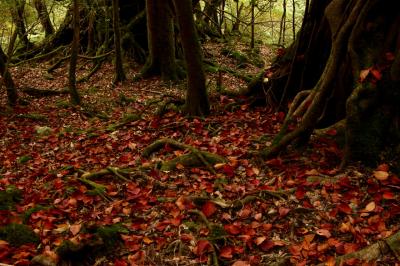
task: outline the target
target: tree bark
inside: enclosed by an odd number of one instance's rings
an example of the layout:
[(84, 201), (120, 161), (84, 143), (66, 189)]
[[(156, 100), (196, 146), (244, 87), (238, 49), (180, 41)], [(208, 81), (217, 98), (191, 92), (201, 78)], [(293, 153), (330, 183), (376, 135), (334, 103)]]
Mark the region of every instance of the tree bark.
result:
[(46, 3), (42, 0), (35, 0), (33, 1), (36, 11), (37, 11), (39, 20), (45, 32), (45, 35), (46, 37), (52, 35), (54, 32), (54, 28), (50, 19), (46, 5)]
[(24, 50), (28, 49), (34, 45), (29, 41), (28, 36), (28, 32), (27, 34), (24, 16), (25, 4), (25, 0), (15, 0), (11, 7), (11, 12), (12, 16), (16, 29), (20, 41), (21, 41), (23, 49)]
[(122, 58), (120, 30), (119, 19), (119, 0), (114, 0), (112, 1), (113, 9), (113, 25), (114, 35), (115, 57), (115, 71), (114, 82), (121, 82), (126, 80), (125, 71), (124, 73)]
[[(4, 53), (1, 46), (0, 47), (0, 73), (2, 77), (2, 84), (3, 82), (6, 88), (8, 103), (11, 106), (15, 106), (17, 102), (18, 97), (16, 88), (11, 75), (7, 67), (7, 57)], [(1, 83), (0, 86), (1, 88)]]
[(79, 0), (73, 0), (73, 39), (71, 47), (71, 53), (69, 71), (69, 88), (71, 100), (71, 104), (77, 105), (81, 104), (81, 99), (76, 86), (76, 67), (78, 58), (79, 46), (79, 36), (80, 32), (79, 19), (80, 19), (79, 14)]
[[(269, 156), (275, 155), (294, 141), (306, 141), (315, 128), (329, 126), (344, 118), (346, 122), (346, 141), (342, 163), (342, 167), (349, 163), (359, 161), (369, 165), (377, 165), (383, 152), (391, 154), (389, 160), (400, 157), (398, 144), (400, 137), (400, 131), (398, 126), (400, 93), (396, 89), (399, 85), (398, 77), (400, 45), (400, 14), (395, 11), (395, 1), (390, 1), (384, 4), (376, 0), (363, 1), (359, 0), (346, 1), (342, 0), (312, 0), (310, 5), (306, 4), (306, 12), (302, 27), (296, 41), (278, 57), (273, 67), (265, 73), (269, 81), (263, 85), (265, 91), (278, 92), (276, 102), (284, 106), (298, 93), (290, 108), (284, 123), (272, 146), (262, 154)], [(265, 79), (263, 74), (258, 80)]]
[(205, 75), (202, 62), (202, 57), (200, 44), (196, 32), (193, 16), (193, 12), (191, 0), (174, 0), (174, 4), (178, 21), (180, 33), (188, 75), (188, 84), (185, 107), (185, 112), (190, 116), (201, 116), (208, 115), (210, 110), (210, 109), (205, 81)]
[(158, 0), (146, 0), (147, 27), (148, 35), (148, 44), (149, 54), (145, 65), (142, 70), (142, 76), (145, 77), (153, 75), (161, 75), (163, 80), (177, 80), (178, 78), (177, 66), (175, 58), (174, 28), (172, 14), (171, 5), (169, 0), (160, 1)]

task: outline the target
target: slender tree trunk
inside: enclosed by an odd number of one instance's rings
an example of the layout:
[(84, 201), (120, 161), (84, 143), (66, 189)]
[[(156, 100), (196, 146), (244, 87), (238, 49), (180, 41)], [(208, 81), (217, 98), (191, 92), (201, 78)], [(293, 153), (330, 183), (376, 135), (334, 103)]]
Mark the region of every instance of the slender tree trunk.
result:
[[(17, 102), (18, 97), (16, 88), (11, 75), (7, 67), (7, 58), (0, 45), (0, 73), (3, 79), (3, 82), (6, 88), (7, 93), (8, 103), (11, 106), (15, 106)], [(0, 86), (1, 88), (1, 83)]]
[(88, 16), (88, 40), (86, 52), (89, 55), (93, 55), (95, 51), (95, 27), (96, 11), (94, 7), (92, 6), (90, 6)]
[(121, 82), (126, 80), (125, 71), (124, 73), (122, 58), (120, 30), (119, 17), (119, 0), (114, 0), (112, 1), (113, 9), (113, 25), (114, 35), (115, 57), (115, 73), (114, 82)]
[(14, 23), (16, 27), (16, 30), (18, 34), (18, 36), (22, 44), (24, 49), (27, 49), (33, 46), (31, 42), (30, 42), (28, 38), (28, 34), (26, 30), (25, 20), (24, 18), (25, 0), (16, 0), (12, 1), (14, 2), (12, 6), (11, 7), (11, 12)]
[(292, 27), (293, 41), (295, 41), (296, 37), (296, 26), (295, 21), (296, 23), (295, 15), (296, 11), (295, 0), (292, 0)]
[(252, 48), (252, 50), (255, 46), (255, 14), (255, 0), (251, 0), (251, 39), (250, 48)]
[(210, 109), (207, 92), (205, 81), (205, 75), (202, 62), (202, 57), (200, 44), (196, 32), (193, 16), (191, 0), (174, 0), (175, 9), (179, 26), (181, 39), (184, 52), (184, 57), (186, 62), (188, 73), (188, 84), (185, 107), (185, 112), (190, 116), (203, 116), (209, 114)]
[(81, 99), (76, 86), (76, 68), (78, 56), (79, 48), (79, 39), (80, 29), (79, 22), (80, 18), (79, 13), (79, 0), (73, 0), (73, 39), (71, 47), (71, 53), (69, 71), (69, 90), (71, 98), (71, 102), (75, 105), (81, 104)]
[(283, 11), (280, 24), (280, 32), (278, 44), (284, 46), (285, 44), (286, 26), (286, 0), (283, 0)]
[(37, 11), (39, 20), (41, 24), (45, 31), (45, 35), (46, 37), (53, 34), (54, 32), (54, 28), (50, 19), (46, 5), (46, 3), (42, 0), (35, 0), (33, 1), (36, 11)]

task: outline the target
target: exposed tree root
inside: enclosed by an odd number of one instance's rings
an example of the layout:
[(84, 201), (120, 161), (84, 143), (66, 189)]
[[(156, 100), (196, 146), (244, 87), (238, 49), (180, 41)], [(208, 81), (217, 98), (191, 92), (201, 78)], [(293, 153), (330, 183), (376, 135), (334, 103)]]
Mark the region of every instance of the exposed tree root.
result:
[[(332, 91), (332, 86), (339, 70), (342, 59), (346, 54), (347, 48), (346, 44), (350, 34), (357, 19), (358, 14), (365, 8), (362, 2), (357, 2), (348, 18), (340, 29), (334, 30), (331, 24), (332, 35), (334, 38), (330, 55), (324, 70), (314, 88), (311, 92), (301, 93), (295, 98), (295, 104), (290, 112), (290, 116), (287, 116), (280, 132), (274, 141), (271, 147), (261, 152), (261, 156), (265, 158), (276, 155), (284, 148), (295, 140), (308, 138), (314, 129), (316, 124), (323, 113), (324, 108), (327, 100)], [(302, 120), (294, 130), (290, 132), (287, 132), (289, 123), (293, 121), (296, 117), (302, 115)], [(328, 22), (332, 24), (334, 23), (328, 17)], [(306, 96), (307, 97), (300, 103), (300, 100)]]
[(149, 157), (153, 153), (168, 145), (174, 148), (185, 150), (187, 150), (191, 153), (182, 155), (172, 160), (162, 163), (161, 168), (162, 171), (170, 171), (176, 168), (178, 164), (182, 165), (186, 167), (195, 167), (206, 166), (210, 172), (215, 173), (213, 165), (217, 163), (222, 163), (226, 162), (226, 159), (218, 155), (204, 151), (199, 150), (189, 145), (187, 145), (171, 139), (165, 138), (166, 139), (161, 139), (154, 142), (145, 148), (141, 155), (144, 157)]
[[(346, 260), (353, 259), (357, 259), (363, 261), (369, 261), (367, 262), (375, 261), (384, 255), (391, 253), (400, 261), (400, 231), (393, 235), (383, 240), (381, 240), (358, 251), (341, 256), (336, 258), (336, 265), (342, 265)], [(327, 265), (324, 263), (322, 263), (317, 266)]]
[(21, 88), (20, 90), (25, 93), (31, 96), (39, 98), (42, 97), (54, 96), (67, 94), (70, 92), (66, 89), (58, 90), (37, 89), (38, 88)]

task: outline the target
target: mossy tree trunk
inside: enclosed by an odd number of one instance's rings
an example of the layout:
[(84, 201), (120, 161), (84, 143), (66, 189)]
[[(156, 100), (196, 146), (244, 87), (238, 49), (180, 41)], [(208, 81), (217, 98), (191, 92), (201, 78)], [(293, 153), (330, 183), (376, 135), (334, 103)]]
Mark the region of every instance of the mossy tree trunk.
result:
[(17, 91), (11, 75), (7, 68), (7, 57), (2, 49), (1, 45), (0, 48), (0, 74), (2, 77), (2, 81), (0, 81), (0, 88), (3, 82), (4, 84), (7, 92), (8, 104), (11, 106), (15, 106), (17, 102), (18, 97), (17, 95)]
[(38, 15), (39, 20), (45, 32), (45, 35), (46, 37), (52, 35), (54, 32), (54, 28), (50, 19), (46, 4), (43, 0), (34, 0), (33, 2)]
[(28, 38), (28, 34), (26, 28), (24, 16), (25, 6), (26, 1), (24, 0), (14, 0), (11, 6), (11, 12), (13, 20), (23, 50), (25, 50), (33, 46), (31, 42), (30, 42)]
[(125, 80), (126, 78), (125, 73), (123, 67), (122, 57), (121, 44), (119, 16), (119, 0), (114, 0), (112, 1), (113, 9), (113, 22), (114, 38), (115, 60), (114, 64), (115, 68), (115, 73), (114, 82), (121, 82)]
[(185, 110), (186, 113), (191, 116), (203, 116), (209, 114), (210, 109), (207, 92), (205, 81), (205, 73), (203, 67), (201, 49), (199, 40), (197, 36), (194, 22), (192, 4), (191, 0), (174, 0), (174, 2), (180, 33), (188, 75), (188, 85), (186, 97)]
[(145, 77), (155, 75), (161, 75), (163, 80), (177, 80), (178, 78), (177, 66), (175, 56), (174, 28), (173, 19), (170, 0), (158, 1), (160, 0), (146, 0), (147, 29), (148, 35), (148, 46), (149, 54), (145, 65), (142, 70), (142, 76)]
[[(398, 103), (400, 99), (399, 84), (400, 64), (400, 16), (394, 0), (383, 3), (377, 0), (312, 0), (306, 9), (306, 13), (302, 27), (296, 41), (283, 53), (277, 59), (274, 65), (259, 80), (257, 87), (274, 93), (275, 98), (269, 97), (270, 102), (283, 108), (294, 98), (280, 132), (275, 139), (272, 146), (263, 153), (264, 157), (275, 155), (294, 141), (302, 142), (308, 139), (315, 128), (329, 126), (344, 118), (346, 119), (345, 150), (342, 166), (350, 162), (359, 161), (369, 164), (377, 164), (383, 151), (391, 147), (394, 152), (399, 139), (399, 125), (400, 109)], [(255, 85), (248, 93), (253, 94), (258, 90)], [(266, 83), (261, 84), (265, 76), (270, 80)]]
[(81, 103), (81, 99), (76, 86), (76, 67), (78, 58), (79, 44), (79, 36), (80, 32), (79, 19), (80, 19), (79, 14), (79, 0), (73, 0), (73, 39), (71, 47), (71, 53), (69, 71), (69, 90), (71, 98), (71, 102), (75, 105), (79, 105)]

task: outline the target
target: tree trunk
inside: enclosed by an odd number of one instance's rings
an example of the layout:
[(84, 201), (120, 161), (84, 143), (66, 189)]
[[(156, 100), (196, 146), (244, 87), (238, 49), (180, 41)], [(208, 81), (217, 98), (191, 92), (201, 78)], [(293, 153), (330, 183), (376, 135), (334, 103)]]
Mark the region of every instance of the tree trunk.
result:
[(199, 41), (197, 36), (193, 17), (192, 4), (191, 0), (174, 0), (174, 4), (176, 12), (184, 54), (185, 61), (187, 66), (188, 76), (188, 84), (185, 107), (185, 112), (190, 116), (201, 116), (208, 115), (210, 110), (210, 109), (205, 81), (205, 74), (203, 69), (201, 49)]
[(47, 9), (45, 2), (42, 0), (34, 0), (33, 2), (38, 15), (39, 20), (45, 32), (45, 35), (46, 37), (53, 34), (54, 32), (54, 28), (51, 22)]
[(121, 82), (126, 80), (125, 71), (124, 73), (122, 58), (120, 30), (119, 19), (119, 0), (114, 0), (112, 1), (113, 9), (113, 26), (114, 34), (115, 56), (115, 73), (114, 82)]
[(31, 42), (30, 42), (28, 38), (28, 34), (26, 30), (26, 28), (24, 16), (25, 4), (25, 0), (15, 0), (11, 7), (11, 12), (12, 16), (18, 35), (20, 41), (21, 41), (23, 51), (24, 50), (26, 50), (33, 46)]
[[(7, 92), (8, 104), (11, 106), (15, 106), (17, 102), (18, 97), (16, 88), (11, 75), (7, 67), (7, 57), (4, 53), (1, 46), (0, 47), (0, 73), (2, 77), (2, 83), (4, 83)], [(1, 83), (0, 86), (1, 88)]]
[(145, 77), (153, 75), (161, 75), (163, 80), (178, 80), (177, 67), (175, 59), (174, 27), (170, 1), (146, 0), (147, 27), (148, 35), (148, 42), (149, 54), (145, 65), (142, 71), (142, 76)]
[[(284, 106), (299, 92), (294, 99), (280, 132), (269, 149), (265, 151), (264, 156), (272, 156), (294, 141), (307, 140), (315, 127), (331, 125), (344, 118), (346, 119), (345, 137), (346, 141), (342, 166), (350, 162), (361, 161), (367, 164), (374, 165), (380, 161), (382, 151), (389, 152), (391, 159), (396, 159), (399, 154), (398, 142), (400, 138), (399, 122), (400, 112), (399, 107), (400, 95), (398, 91), (400, 68), (400, 15), (396, 10), (396, 1), (381, 2), (377, 0), (351, 0), (312, 0), (310, 6), (306, 5), (306, 13), (301, 30), (296, 40), (276, 61), (272, 68), (264, 74), (270, 79), (263, 90), (277, 92), (275, 102)], [(294, 128), (293, 132), (288, 128)]]
[(81, 104), (81, 99), (76, 86), (76, 67), (78, 58), (79, 44), (79, 35), (80, 31), (79, 20), (79, 0), (74, 0), (73, 3), (73, 39), (71, 47), (71, 53), (69, 71), (69, 90), (72, 104), (77, 105)]

